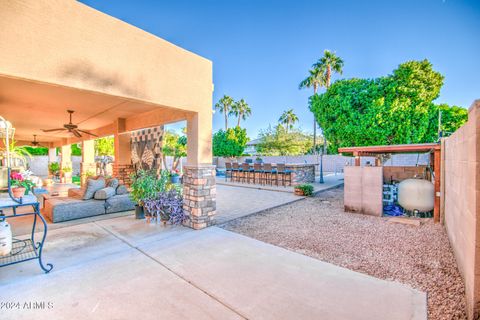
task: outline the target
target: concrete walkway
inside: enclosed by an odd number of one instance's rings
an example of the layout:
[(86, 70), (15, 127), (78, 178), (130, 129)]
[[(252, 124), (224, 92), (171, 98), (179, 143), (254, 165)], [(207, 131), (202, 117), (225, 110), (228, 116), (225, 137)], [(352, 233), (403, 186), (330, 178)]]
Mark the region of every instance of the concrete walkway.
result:
[[(19, 306), (1, 310), (1, 319), (235, 319), (406, 319), (426, 319), (426, 295), (401, 284), (381, 280), (351, 271), (215, 227), (197, 231), (181, 227), (165, 227), (136, 220), (130, 216), (86, 223), (54, 230), (49, 234), (45, 252), (45, 261), (54, 263), (55, 267), (50, 274), (42, 274), (35, 261), (11, 266), (0, 269), (0, 302), (20, 302)], [(44, 308), (32, 309), (25, 302), (45, 303)]]
[[(292, 187), (263, 186), (254, 184), (245, 184), (234, 182), (225, 182), (223, 178), (217, 178), (217, 208), (216, 223), (221, 224), (231, 220), (235, 219), (299, 200), (305, 198), (294, 195)], [(314, 183), (314, 192), (317, 193), (343, 185), (343, 174), (334, 175), (325, 176), (325, 184)]]

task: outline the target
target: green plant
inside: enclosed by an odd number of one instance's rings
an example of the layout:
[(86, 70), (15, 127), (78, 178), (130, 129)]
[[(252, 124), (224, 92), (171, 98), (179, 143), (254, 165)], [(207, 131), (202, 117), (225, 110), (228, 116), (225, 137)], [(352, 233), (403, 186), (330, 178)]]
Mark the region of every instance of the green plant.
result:
[[(443, 82), (443, 75), (433, 70), (431, 63), (426, 60), (422, 61), (412, 61), (401, 64), (391, 75), (374, 79), (352, 79), (335, 81), (324, 94), (315, 95), (310, 98), (310, 108), (323, 130), (331, 151), (336, 152), (339, 147), (420, 143), (437, 141), (438, 117), (438, 111), (440, 107), (432, 103), (439, 95)], [(457, 128), (465, 119), (465, 112), (449, 112), (448, 116), (453, 116), (441, 126), (449, 126), (449, 131)]]
[(212, 142), (213, 148), (213, 152), (214, 156), (229, 157), (233, 157), (240, 156), (244, 153), (245, 146), (248, 141), (248, 138), (246, 133), (246, 129), (242, 129), (238, 127), (227, 129), (226, 131), (222, 130), (217, 131), (213, 136), (213, 140)]
[(72, 167), (68, 166), (66, 166), (62, 168), (62, 170), (65, 174), (66, 173), (72, 172)]
[(130, 195), (131, 199), (139, 205), (143, 206), (144, 202), (149, 199), (153, 199), (157, 196), (159, 192), (164, 192), (172, 189), (170, 181), (170, 173), (166, 170), (162, 170), (158, 176), (157, 176), (155, 171), (151, 170), (140, 170), (135, 173), (131, 175), (131, 190)]
[[(9, 147), (9, 153), (10, 159), (16, 159), (20, 160), (25, 166), (27, 163), (27, 159), (32, 159), (32, 157), (28, 150), (26, 146), (18, 146), (16, 145), (16, 141), (12, 140)], [(3, 147), (0, 147), (0, 152), (3, 159), (6, 158), (5, 140), (3, 140)]]
[(279, 121), (280, 124), (284, 125), (284, 127), (287, 134), (290, 129), (293, 129), (293, 125), (299, 120), (297, 116), (294, 112), (293, 109), (289, 109), (289, 110), (283, 112), (278, 121)]
[(227, 95), (224, 95), (215, 105), (215, 109), (220, 111), (220, 113), (223, 113), (225, 118), (225, 130), (228, 130), (228, 117), (231, 113), (231, 108), (234, 103), (234, 99)]
[(180, 161), (181, 157), (185, 157), (187, 154), (187, 137), (184, 135), (179, 135), (172, 131), (166, 131), (164, 138), (163, 154), (162, 152), (164, 166), (166, 166), (166, 156), (172, 156), (173, 160), (171, 170), (174, 171), (176, 170)]
[(12, 172), (10, 176), (10, 182), (12, 187), (22, 187), (26, 189), (24, 194), (28, 195), (30, 191), (35, 185), (29, 178), (31, 173), (30, 171), (23, 172), (25, 173)]
[(48, 165), (48, 167), (49, 173), (53, 175), (58, 174), (58, 173), (60, 170), (60, 166), (58, 162), (50, 162)]
[(244, 120), (251, 115), (251, 109), (244, 99), (241, 99), (233, 104), (231, 108), (230, 114), (236, 116), (238, 119), (237, 123), (237, 127), (240, 127), (240, 123), (242, 119)]
[(95, 139), (94, 143), (95, 153), (98, 156), (113, 156), (114, 154), (114, 138), (110, 136), (111, 137), (106, 137)]
[(295, 189), (301, 190), (305, 196), (309, 196), (313, 195), (314, 188), (313, 185), (309, 184), (300, 184), (302, 185), (295, 186)]
[(313, 143), (310, 135), (304, 133), (298, 129), (291, 129), (287, 132), (286, 128), (282, 125), (278, 125), (273, 128), (270, 125), (266, 130), (262, 130), (259, 135), (260, 141), (256, 146), (256, 150), (261, 154), (274, 156), (283, 155), (299, 155), (306, 154), (312, 147)]

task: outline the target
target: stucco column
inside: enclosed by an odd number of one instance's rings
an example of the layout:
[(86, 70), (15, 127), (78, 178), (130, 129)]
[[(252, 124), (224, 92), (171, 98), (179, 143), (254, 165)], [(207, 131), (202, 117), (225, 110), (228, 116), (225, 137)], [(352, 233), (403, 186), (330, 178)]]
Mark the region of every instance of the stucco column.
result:
[(91, 174), (95, 174), (96, 170), (95, 159), (95, 140), (86, 140), (82, 142), (82, 161), (80, 167), (81, 181), (82, 187), (84, 184), (87, 176)]
[(201, 229), (214, 224), (214, 218), (216, 211), (216, 185), (215, 178), (216, 172), (215, 167), (212, 163), (212, 117), (211, 110), (210, 109), (190, 116), (187, 120), (187, 164), (183, 167), (184, 209), (188, 217), (185, 224), (190, 227), (196, 229)]
[[(65, 145), (61, 147), (61, 157), (60, 168), (62, 172), (62, 174), (65, 179), (64, 183), (71, 183), (72, 181), (71, 177), (72, 175), (72, 168), (71, 149), (71, 145)], [(62, 171), (66, 168), (70, 169), (69, 173), (65, 173)]]
[(57, 162), (56, 148), (49, 148), (48, 153), (48, 162), (51, 163), (53, 162)]
[(133, 167), (131, 161), (131, 148), (130, 133), (118, 133), (118, 132), (114, 134), (114, 158), (115, 156), (113, 167), (113, 176), (117, 178), (121, 184), (130, 185), (130, 175), (133, 171)]

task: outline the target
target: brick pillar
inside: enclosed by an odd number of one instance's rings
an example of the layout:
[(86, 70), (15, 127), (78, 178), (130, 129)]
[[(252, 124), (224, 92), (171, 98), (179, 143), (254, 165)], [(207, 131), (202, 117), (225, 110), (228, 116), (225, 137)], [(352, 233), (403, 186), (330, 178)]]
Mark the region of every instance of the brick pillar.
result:
[(183, 189), (184, 205), (183, 207), (189, 219), (184, 224), (194, 229), (202, 229), (214, 224), (214, 218), (216, 211), (216, 196), (215, 173), (215, 165), (185, 165), (183, 168), (184, 172), (183, 179)]
[(122, 165), (114, 163), (113, 166), (113, 174), (112, 176), (118, 179), (120, 184), (125, 184), (128, 188), (131, 184), (131, 180), (130, 177), (133, 172), (134, 172), (134, 168), (132, 164)]

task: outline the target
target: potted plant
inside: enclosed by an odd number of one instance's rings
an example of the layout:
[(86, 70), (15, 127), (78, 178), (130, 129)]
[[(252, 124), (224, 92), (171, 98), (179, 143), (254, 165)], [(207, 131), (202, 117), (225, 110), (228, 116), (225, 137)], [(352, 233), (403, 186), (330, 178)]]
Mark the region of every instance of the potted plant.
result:
[(51, 162), (48, 164), (48, 168), (50, 175), (52, 175), (54, 177), (58, 177), (59, 175), (60, 170), (60, 166), (58, 162)]
[(161, 189), (164, 188), (165, 180), (170, 176), (164, 174), (157, 178), (155, 171), (140, 170), (135, 173), (131, 175), (131, 189), (130, 196), (132, 200), (136, 203), (135, 208), (135, 214), (137, 219), (145, 219), (144, 204), (146, 200), (155, 198), (160, 191), (165, 191)]
[(72, 167), (68, 166), (66, 166), (62, 168), (62, 173), (64, 180), (65, 183), (71, 183), (72, 181)]
[(263, 163), (263, 159), (257, 156), (255, 160), (255, 163), (258, 164), (262, 164)]
[(163, 192), (159, 192), (156, 198), (146, 200), (144, 204), (145, 208), (154, 219), (162, 221), (165, 226), (168, 221), (172, 224), (181, 224), (186, 218), (183, 208), (183, 199), (180, 191), (174, 188)]
[(172, 170), (170, 174), (171, 183), (178, 184), (180, 179), (179, 170), (177, 169), (173, 170)]
[(309, 184), (302, 184), (294, 187), (294, 191), (295, 195), (302, 196), (309, 196), (313, 195), (314, 188), (313, 185)]
[(30, 189), (36, 185), (29, 179), (29, 174), (23, 175), (20, 173), (16, 172), (12, 172), (11, 174), (10, 181), (12, 188), (11, 187), (12, 194), (14, 198), (20, 198), (24, 196), (26, 193), (28, 196)]

